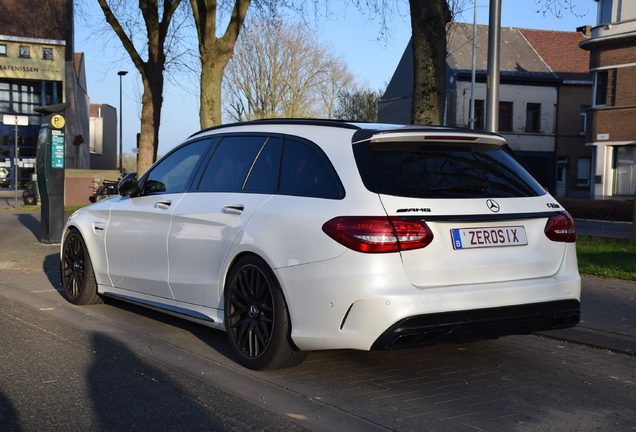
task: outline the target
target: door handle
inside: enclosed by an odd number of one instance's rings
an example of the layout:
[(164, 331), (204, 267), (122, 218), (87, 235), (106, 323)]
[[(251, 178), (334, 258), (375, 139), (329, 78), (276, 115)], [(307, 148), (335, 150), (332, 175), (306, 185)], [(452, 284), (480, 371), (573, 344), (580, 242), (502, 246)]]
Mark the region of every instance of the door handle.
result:
[(236, 205), (230, 205), (226, 206), (223, 208), (223, 212), (227, 214), (238, 215), (242, 214), (244, 210), (244, 206), (239, 204), (234, 204)]
[(167, 201), (160, 201), (154, 204), (154, 208), (158, 209), (159, 210), (166, 210), (170, 208), (171, 202), (170, 200), (165, 200)]

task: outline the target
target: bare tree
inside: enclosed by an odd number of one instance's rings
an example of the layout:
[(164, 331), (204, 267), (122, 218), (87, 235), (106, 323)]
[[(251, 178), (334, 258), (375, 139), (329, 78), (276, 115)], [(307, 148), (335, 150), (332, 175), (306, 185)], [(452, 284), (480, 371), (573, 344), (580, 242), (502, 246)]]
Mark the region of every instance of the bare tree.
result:
[(367, 122), (376, 122), (378, 114), (378, 103), (383, 91), (371, 91), (367, 89), (355, 89), (351, 90), (346, 90), (341, 93), (338, 99), (335, 111), (333, 115), (334, 119)]
[(563, 11), (569, 11), (573, 15), (579, 17), (585, 16), (589, 11), (589, 7), (587, 11), (581, 13), (577, 9), (577, 5), (575, 4), (575, 0), (535, 0), (535, 4), (537, 5), (537, 12), (544, 15), (551, 14), (560, 19), (563, 15)]
[(137, 168), (137, 172), (142, 173), (153, 164), (157, 157), (158, 138), (164, 86), (164, 73), (168, 59), (166, 52), (175, 51), (170, 49), (172, 40), (169, 33), (171, 26), (172, 20), (182, 0), (139, 0), (138, 8), (130, 7), (129, 3), (124, 0), (97, 0), (108, 23), (114, 31), (140, 74), (143, 86), (141, 120), (141, 128)]
[(333, 103), (343, 87), (353, 85), (353, 78), (343, 60), (334, 55), (330, 46), (320, 42), (318, 36), (308, 31), (306, 27), (299, 24), (285, 24), (281, 21), (261, 21), (250, 22), (243, 31), (235, 47), (235, 55), (226, 68), (223, 88), (225, 111), (234, 120), (242, 121), (247, 119), (277, 117), (320, 117), (329, 116), (333, 109)]

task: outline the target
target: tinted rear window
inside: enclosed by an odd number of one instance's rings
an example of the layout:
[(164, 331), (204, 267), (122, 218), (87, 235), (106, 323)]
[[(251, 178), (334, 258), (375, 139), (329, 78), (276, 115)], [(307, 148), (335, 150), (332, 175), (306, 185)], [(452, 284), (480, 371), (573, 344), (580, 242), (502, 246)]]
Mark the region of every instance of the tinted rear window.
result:
[(487, 198), (539, 196), (546, 193), (540, 185), (519, 164), (513, 156), (500, 147), (495, 146), (455, 145), (447, 143), (429, 143), (425, 144), (410, 142), (371, 143), (367, 141), (353, 145), (357, 165), (365, 185), (371, 192), (395, 196), (421, 198)]

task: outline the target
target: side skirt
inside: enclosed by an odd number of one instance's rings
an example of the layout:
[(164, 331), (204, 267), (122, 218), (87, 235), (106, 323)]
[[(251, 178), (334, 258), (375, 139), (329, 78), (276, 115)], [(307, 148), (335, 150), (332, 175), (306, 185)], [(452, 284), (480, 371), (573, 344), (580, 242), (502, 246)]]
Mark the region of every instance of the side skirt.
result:
[(153, 310), (201, 324), (206, 326), (225, 331), (223, 320), (223, 311), (216, 309), (203, 307), (168, 299), (158, 299), (151, 296), (138, 293), (131, 294), (130, 292), (110, 287), (99, 286), (99, 294), (108, 297), (145, 307)]

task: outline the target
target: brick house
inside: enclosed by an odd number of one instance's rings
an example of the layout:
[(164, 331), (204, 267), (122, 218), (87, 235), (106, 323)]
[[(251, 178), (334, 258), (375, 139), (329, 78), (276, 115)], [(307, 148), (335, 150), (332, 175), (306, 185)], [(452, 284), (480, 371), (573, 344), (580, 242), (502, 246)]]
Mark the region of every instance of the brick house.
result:
[[(523, 160), (540, 183), (552, 192), (562, 196), (589, 196), (591, 150), (585, 147), (585, 139), (580, 130), (582, 108), (589, 104), (592, 88), (592, 77), (587, 68), (588, 54), (577, 46), (587, 38), (578, 32), (564, 32), (531, 30), (506, 27), (501, 29), (501, 42), (499, 131)], [(470, 127), (469, 108), (471, 95), (472, 43), (472, 24), (452, 23), (447, 34), (448, 49), (445, 124), (452, 126)], [(378, 120), (383, 122), (410, 123), (413, 81), (412, 49), (410, 42), (379, 104)], [(483, 129), (486, 96), (487, 50), (487, 26), (479, 25), (477, 29), (477, 45), (475, 100), (475, 129)]]
[(590, 52), (589, 67), (594, 76), (594, 88), (591, 103), (592, 107), (588, 113), (587, 145), (594, 149), (594, 187), (592, 193), (593, 198), (620, 197), (632, 197), (636, 190), (636, 3), (614, 0), (596, 0), (598, 4), (597, 25), (591, 29), (591, 38), (580, 43), (580, 47)]
[[(66, 185), (66, 204), (85, 204), (95, 185), (94, 180), (104, 178), (117, 179), (120, 173), (115, 171), (117, 164), (117, 120), (115, 108), (104, 105), (91, 106), (86, 83), (84, 54), (74, 52), (74, 2), (66, 0), (1, 0), (0, 27), (0, 189), (15, 188), (14, 172), (17, 178), (17, 189), (31, 187), (31, 175), (35, 173), (35, 161), (37, 149), (37, 141), (42, 115), (33, 110), (39, 106), (69, 102), (70, 106), (64, 111), (66, 140), (65, 151)], [(3, 124), (4, 114), (28, 117), (28, 126), (21, 126), (19, 130), (17, 159), (15, 155), (14, 126)]]
[[(0, 123), (0, 166), (4, 172), (17, 172), (18, 187), (22, 188), (30, 184), (30, 176), (34, 171), (37, 138), (40, 125), (41, 115), (32, 110), (38, 106), (68, 102), (72, 105), (65, 111), (66, 135), (70, 144), (77, 136), (87, 140), (89, 135), (88, 99), (84, 75), (83, 55), (74, 53), (73, 46), (73, 2), (62, 0), (47, 1), (37, 0), (26, 2), (19, 0), (3, 0), (0, 18), (0, 117), (4, 114), (27, 116), (29, 124), (21, 129), (18, 141), (18, 162), (14, 167), (13, 127)], [(89, 146), (66, 145), (66, 167), (89, 167)], [(14, 187), (12, 175), (0, 181), (0, 187)]]

